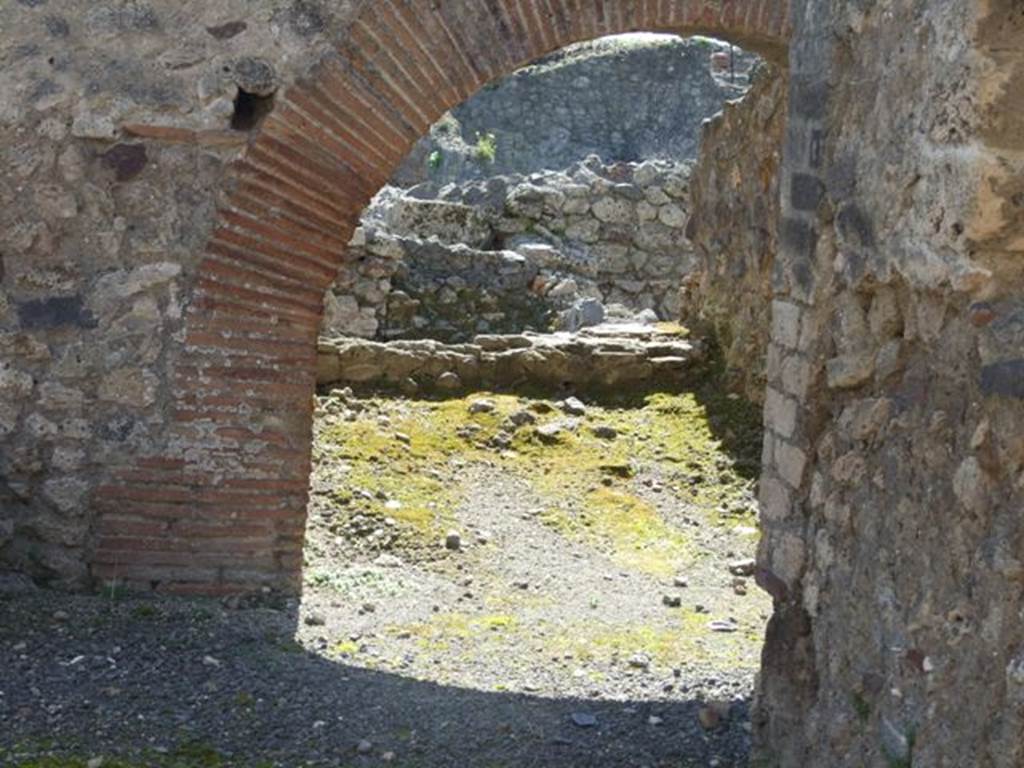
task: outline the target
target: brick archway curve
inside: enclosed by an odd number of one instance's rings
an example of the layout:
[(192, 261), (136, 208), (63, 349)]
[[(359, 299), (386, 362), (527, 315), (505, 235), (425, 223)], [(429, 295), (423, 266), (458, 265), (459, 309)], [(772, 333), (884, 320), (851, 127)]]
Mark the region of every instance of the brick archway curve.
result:
[(289, 87), (229, 174), (214, 227), (192, 287), (181, 346), (170, 363), (170, 400), (160, 454), (132, 457), (126, 467), (114, 468), (93, 499), (99, 515), (92, 537), (90, 568), (96, 581), (185, 593), (223, 594), (267, 587), (291, 592), (299, 589), (310, 461), (316, 342), (323, 293), (334, 278), (362, 210), (414, 144), (442, 114), (494, 80), (547, 53), (576, 42), (633, 30), (723, 36), (776, 60), (784, 59), (789, 31), (788, 0), (375, 0), (364, 4), (337, 48), (304, 80)]

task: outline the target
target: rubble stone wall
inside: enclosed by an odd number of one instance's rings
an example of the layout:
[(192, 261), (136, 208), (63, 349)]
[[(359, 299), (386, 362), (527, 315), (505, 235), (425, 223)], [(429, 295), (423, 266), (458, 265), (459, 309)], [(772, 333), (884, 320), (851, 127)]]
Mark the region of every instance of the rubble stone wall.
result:
[(592, 299), (604, 305), (618, 305), (633, 313), (651, 309), (655, 319), (676, 320), (679, 315), (679, 285), (696, 263), (685, 233), (689, 216), (689, 164), (656, 162), (605, 164), (595, 156), (562, 172), (546, 172), (524, 177), (493, 177), (484, 181), (402, 194), (391, 187), (384, 190), (365, 214), (346, 263), (327, 298), (323, 335), (351, 335), (369, 338), (432, 338), (466, 342), (478, 333), (512, 333), (553, 328), (573, 329), (584, 322), (572, 319), (582, 299)]
[(398, 341), (385, 343), (353, 338), (323, 339), (318, 344), (317, 384), (324, 388), (346, 385), (397, 390), (410, 395), (420, 392), (450, 392), (485, 389), (497, 391), (526, 390), (600, 395), (653, 390), (677, 390), (707, 375), (703, 342), (686, 339), (677, 329), (627, 323), (592, 326), (575, 333), (565, 332), (537, 334), (480, 335), (463, 344), (447, 344), (433, 340)]
[(684, 277), (681, 302), (683, 322), (718, 340), (729, 383), (753, 402), (762, 403), (765, 395), (767, 354), (771, 324), (772, 272), (778, 251), (779, 185), (788, 82), (784, 68), (763, 66), (748, 94), (741, 100), (726, 105), (722, 113), (705, 123), (699, 157), (691, 179), (691, 214), (687, 231), (695, 254), (695, 267)]
[(774, 305), (767, 370), (760, 582), (776, 597), (763, 658), (756, 737), (765, 766), (1015, 766), (1024, 764), (1024, 491), (1024, 344), (1022, 92), (1024, 20), (1019, 2), (852, 2), (795, 3), (778, 257), (773, 272)]
[[(165, 2), (0, 2), (0, 562), (54, 585), (84, 585), (135, 568), (139, 584), (166, 582), (177, 572), (196, 580), (278, 566), (271, 546), (252, 559), (221, 546), (228, 526), (199, 519), (198, 506), (186, 509), (180, 478), (147, 486), (146, 472), (185, 465), (178, 459), (149, 458), (152, 468), (132, 465), (132, 457), (151, 457), (185, 436), (169, 437), (175, 425), (182, 426), (207, 364), (181, 360), (188, 315), (212, 321), (218, 311), (197, 298), (198, 285), (213, 285), (240, 273), (236, 254), (256, 236), (233, 229), (247, 216), (238, 206), (216, 225), (221, 191), (232, 186), (227, 168), (243, 154), (252, 133), (232, 126), (239, 92), (277, 96), (331, 48), (355, 4), (245, 0)], [(144, 542), (174, 531), (181, 537), (204, 537), (202, 563), (182, 555), (154, 556)], [(101, 489), (118, 484), (115, 474), (133, 472), (138, 482), (128, 498), (103, 501)], [(316, 317), (320, 295), (295, 286), (290, 311)], [(267, 243), (256, 246), (272, 264), (281, 250)], [(104, 541), (120, 554), (101, 557), (95, 553)], [(199, 277), (206, 250), (221, 252), (216, 267), (209, 258)], [(222, 442), (220, 450), (242, 450), (239, 438)], [(249, 532), (273, 527), (263, 520), (245, 523)], [(196, 429), (195, 441), (213, 432), (210, 424)], [(232, 342), (244, 346), (242, 322)], [(194, 321), (187, 335), (204, 334)], [(257, 281), (251, 271), (246, 279), (253, 291)]]
[[(758, 60), (755, 55), (707, 38), (690, 39), (648, 35), (601, 39), (562, 50), (488, 86), (444, 117), (415, 147), (391, 181), (403, 187), (424, 182), (457, 183), (499, 175), (528, 174), (569, 167), (593, 153), (605, 161), (687, 160), (697, 155), (701, 122), (720, 111), (723, 101), (739, 98), (747, 89), (749, 73)], [(711, 57), (716, 51), (726, 55), (731, 66), (712, 68)], [(493, 152), (481, 151), (480, 137), (493, 136)]]

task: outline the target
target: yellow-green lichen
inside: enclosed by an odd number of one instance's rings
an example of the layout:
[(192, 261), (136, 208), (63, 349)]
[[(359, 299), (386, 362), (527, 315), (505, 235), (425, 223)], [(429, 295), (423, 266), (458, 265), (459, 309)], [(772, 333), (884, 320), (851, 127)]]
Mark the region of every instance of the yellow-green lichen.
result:
[(715, 633), (709, 629), (709, 616), (683, 610), (678, 617), (661, 626), (642, 625), (612, 626), (596, 621), (575, 623), (552, 635), (549, 649), (554, 653), (569, 655), (583, 663), (615, 660), (624, 663), (637, 656), (645, 657), (655, 666), (672, 667), (694, 664), (709, 665), (715, 668), (754, 669), (758, 666), (759, 638), (747, 632)]
[(397, 636), (407, 636), (415, 639), (421, 649), (440, 651), (449, 649), (452, 644), (473, 639), (502, 643), (500, 635), (517, 630), (517, 618), (510, 614), (472, 614), (452, 612), (437, 614), (426, 621), (401, 625), (392, 625), (387, 628), (388, 633)]
[(600, 548), (609, 550), (614, 560), (624, 568), (661, 577), (669, 577), (692, 560), (693, 553), (684, 535), (666, 523), (651, 504), (625, 491), (602, 487), (587, 493), (583, 508), (574, 515), (564, 509), (550, 510), (542, 519), (558, 531), (592, 542)]
[[(482, 461), (496, 462), (526, 480), (551, 507), (544, 521), (567, 535), (589, 529), (588, 541), (608, 546), (620, 558), (637, 562), (645, 572), (669, 573), (688, 552), (681, 534), (665, 521), (653, 501), (637, 496), (637, 477), (648, 471), (670, 469), (670, 476), (662, 478), (666, 492), (675, 496), (690, 512), (708, 522), (753, 523), (754, 511), (750, 458), (737, 457), (733, 445), (759, 441), (757, 411), (721, 395), (657, 393), (627, 405), (591, 404), (583, 418), (569, 418), (550, 401), (478, 392), (467, 397), (444, 400), (369, 401), (370, 413), (354, 421), (339, 421), (323, 426), (317, 445), (321, 455), (344, 467), (336, 493), (341, 506), (392, 519), (418, 534), (432, 536), (451, 522), (464, 494), (458, 483), (459, 467)], [(512, 429), (508, 417), (523, 409), (531, 412), (536, 422)], [(556, 435), (541, 435), (537, 428), (557, 423), (563, 427)], [(472, 403), (486, 398), (494, 408), (470, 412)], [(594, 433), (596, 425), (615, 430), (614, 440)], [(504, 439), (507, 451), (493, 447)]]
[(690, 334), (690, 330), (681, 324), (673, 322), (664, 322), (659, 322), (654, 325), (655, 330), (661, 335), (683, 338), (687, 338)]

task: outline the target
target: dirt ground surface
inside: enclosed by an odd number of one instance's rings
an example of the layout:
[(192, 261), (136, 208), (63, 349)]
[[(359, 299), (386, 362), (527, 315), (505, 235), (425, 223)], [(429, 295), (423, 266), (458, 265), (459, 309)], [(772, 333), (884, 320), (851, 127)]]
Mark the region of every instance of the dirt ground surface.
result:
[(0, 597), (0, 766), (375, 766), (506, 768), (745, 766), (749, 743), (748, 707), (770, 602), (748, 578), (757, 537), (754, 487), (761, 445), (757, 410), (710, 387), (695, 393), (638, 395), (627, 402), (590, 402), (481, 393), (435, 400), (333, 393), (319, 398), (303, 598), (270, 608), (247, 603), (58, 595), (10, 581)]

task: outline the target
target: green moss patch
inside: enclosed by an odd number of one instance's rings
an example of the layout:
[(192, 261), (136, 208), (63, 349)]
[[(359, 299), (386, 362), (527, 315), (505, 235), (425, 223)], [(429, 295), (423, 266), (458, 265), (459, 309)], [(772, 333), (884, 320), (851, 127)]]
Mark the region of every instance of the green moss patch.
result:
[[(759, 416), (755, 410), (744, 411), (737, 405), (723, 417), (723, 407), (735, 404), (725, 397), (714, 402), (716, 414), (693, 393), (649, 395), (637, 406), (589, 405), (585, 417), (567, 417), (553, 401), (484, 393), (442, 401), (385, 399), (365, 401), (368, 411), (355, 421), (339, 420), (321, 425), (317, 443), (318, 459), (339, 467), (331, 494), (343, 516), (353, 512), (392, 519), (413, 535), (432, 540), (453, 520), (455, 508), (466, 499), (459, 483), (459, 468), (475, 462), (496, 462), (524, 478), (551, 506), (543, 519), (555, 529), (605, 549), (624, 565), (657, 575), (669, 574), (693, 555), (681, 531), (663, 518), (650, 498), (640, 498), (637, 485), (640, 476), (671, 469), (659, 482), (690, 510), (714, 523), (725, 519), (750, 526), (754, 523), (753, 480), (744, 470), (746, 460), (729, 451), (719, 431), (754, 444), (759, 453)], [(528, 410), (535, 422), (512, 427), (513, 414)], [(494, 409), (472, 413), (471, 404), (486, 398)], [(599, 437), (594, 431), (597, 426), (613, 428), (616, 438)], [(542, 427), (560, 425), (554, 434), (545, 433)]]
[(564, 534), (595, 543), (599, 547), (610, 551), (614, 560), (624, 568), (661, 577), (669, 577), (692, 559), (693, 553), (684, 534), (670, 526), (662, 519), (653, 505), (623, 490), (601, 487), (588, 493), (579, 511), (574, 514), (562, 509), (549, 510), (542, 517), (543, 522)]
[(550, 646), (552, 653), (570, 654), (580, 662), (598, 662), (613, 661), (627, 665), (633, 657), (643, 656), (655, 667), (668, 668), (697, 664), (722, 669), (757, 669), (759, 664), (759, 639), (756, 634), (740, 632), (729, 634), (714, 633), (708, 628), (709, 619), (708, 615), (685, 611), (663, 626), (633, 625), (626, 627), (611, 626), (597, 621), (572, 624), (553, 636)]

